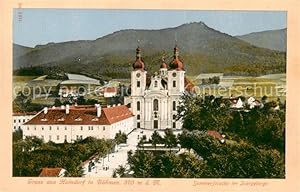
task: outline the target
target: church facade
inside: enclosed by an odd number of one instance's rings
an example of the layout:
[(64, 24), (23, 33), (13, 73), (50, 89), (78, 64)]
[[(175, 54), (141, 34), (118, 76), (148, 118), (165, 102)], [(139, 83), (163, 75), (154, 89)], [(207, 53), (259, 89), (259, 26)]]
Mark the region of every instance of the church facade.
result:
[(177, 118), (177, 107), (179, 106), (181, 98), (185, 91), (187, 82), (185, 76), (185, 72), (183, 63), (179, 56), (179, 48), (175, 45), (173, 59), (168, 66), (163, 58), (160, 64), (159, 72), (155, 72), (155, 74), (150, 76), (145, 69), (145, 64), (141, 56), (141, 50), (138, 46), (136, 50), (136, 60), (133, 64), (133, 69), (131, 73), (131, 95), (125, 98), (124, 102), (125, 105), (129, 105), (134, 116), (134, 122), (135, 128), (158, 129), (164, 129), (168, 128), (177, 129), (182, 129), (182, 123)]

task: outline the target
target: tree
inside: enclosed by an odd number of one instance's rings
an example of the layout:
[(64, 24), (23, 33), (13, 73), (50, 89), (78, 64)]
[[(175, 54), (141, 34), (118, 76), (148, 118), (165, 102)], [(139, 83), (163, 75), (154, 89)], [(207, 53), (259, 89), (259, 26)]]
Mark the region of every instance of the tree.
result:
[(117, 144), (126, 143), (127, 141), (127, 135), (126, 134), (121, 132), (120, 130), (117, 134), (116, 132), (115, 138), (114, 138)]
[(163, 140), (159, 133), (155, 130), (151, 136), (151, 142), (152, 144), (155, 148), (156, 150), (156, 145), (162, 143)]
[(163, 132), (165, 133), (164, 140), (164, 142), (165, 146), (169, 148), (176, 147), (177, 145), (177, 139), (172, 130), (171, 129), (167, 129)]

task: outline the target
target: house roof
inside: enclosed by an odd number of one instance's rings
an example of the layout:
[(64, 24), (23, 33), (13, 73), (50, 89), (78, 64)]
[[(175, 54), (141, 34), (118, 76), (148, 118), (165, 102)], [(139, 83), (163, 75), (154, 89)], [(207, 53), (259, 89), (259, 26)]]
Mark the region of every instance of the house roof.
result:
[(212, 130), (208, 130), (207, 133), (209, 135), (219, 140), (220, 140), (224, 139), (220, 133), (216, 131)]
[(117, 92), (117, 88), (115, 87), (106, 87), (104, 90), (105, 93), (113, 93)]
[(64, 168), (43, 168), (39, 175), (39, 177), (58, 177), (60, 173), (63, 169)]
[(127, 106), (121, 105), (119, 106), (102, 108), (100, 117), (97, 117), (97, 112), (96, 107), (92, 106), (88, 106), (82, 107), (71, 106), (68, 114), (66, 114), (66, 109), (58, 108), (52, 109), (54, 108), (49, 108), (46, 114), (42, 111), (37, 115), (27, 122), (25, 125), (50, 125), (57, 124), (62, 125), (60, 124), (71, 125), (110, 125), (117, 122), (124, 120), (133, 116), (132, 112), (131, 112)]

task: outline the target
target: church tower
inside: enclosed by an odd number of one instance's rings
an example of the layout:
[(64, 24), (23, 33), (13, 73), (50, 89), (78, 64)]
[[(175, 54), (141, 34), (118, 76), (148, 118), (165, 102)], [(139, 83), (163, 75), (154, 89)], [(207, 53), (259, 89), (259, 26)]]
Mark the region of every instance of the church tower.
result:
[(166, 63), (165, 64), (165, 60), (164, 57), (162, 57), (160, 69), (160, 76), (163, 77), (163, 78), (167, 76), (167, 72), (168, 68), (167, 70), (168, 67)]
[(174, 50), (174, 54), (173, 59), (170, 64), (169, 66), (170, 68), (168, 72), (168, 87), (169, 95), (182, 95), (185, 89), (184, 86), (184, 77), (185, 73), (183, 63), (180, 58), (179, 55), (179, 49), (176, 44)]
[(133, 64), (133, 70), (131, 73), (131, 95), (134, 96), (143, 96), (146, 86), (146, 76), (147, 72), (145, 70), (145, 65), (142, 59), (141, 54), (141, 49), (138, 47), (137, 46), (136, 53), (136, 60)]

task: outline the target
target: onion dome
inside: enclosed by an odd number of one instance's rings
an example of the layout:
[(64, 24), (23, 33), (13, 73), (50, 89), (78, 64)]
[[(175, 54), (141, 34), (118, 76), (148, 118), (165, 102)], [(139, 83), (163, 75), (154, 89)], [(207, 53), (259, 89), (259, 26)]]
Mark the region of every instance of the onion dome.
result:
[(167, 69), (168, 67), (166, 63), (165, 64), (165, 60), (163, 56), (162, 58), (162, 62), (160, 68), (163, 69), (163, 68)]
[(170, 64), (169, 67), (170, 65), (170, 69), (180, 70), (184, 70), (183, 62), (181, 60), (179, 56), (179, 47), (178, 49), (177, 44), (174, 49), (174, 54), (173, 59)]
[(136, 60), (134, 64), (133, 65), (134, 70), (139, 70), (137, 69), (141, 70), (144, 70), (145, 65), (141, 57), (141, 51), (140, 47), (137, 47), (136, 52)]

